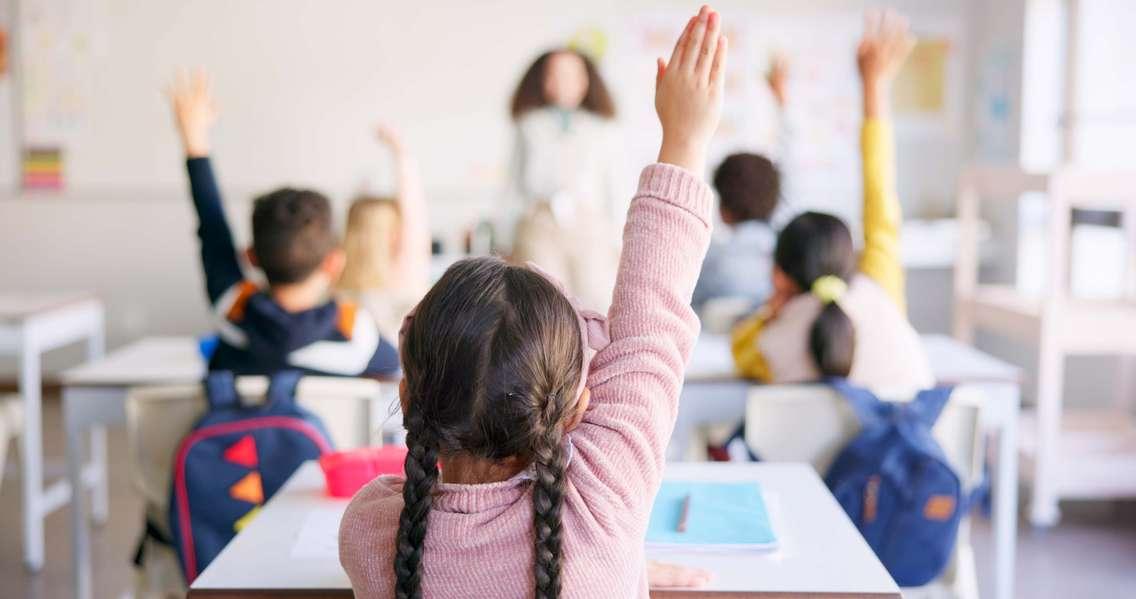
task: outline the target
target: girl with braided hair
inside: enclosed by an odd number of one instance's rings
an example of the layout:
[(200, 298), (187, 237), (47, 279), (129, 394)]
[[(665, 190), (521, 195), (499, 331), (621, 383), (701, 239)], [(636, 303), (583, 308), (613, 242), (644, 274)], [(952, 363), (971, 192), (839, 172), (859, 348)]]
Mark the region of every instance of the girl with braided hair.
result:
[(628, 214), (618, 277), (608, 318), (579, 308), (552, 279), (533, 267), (512, 266), (493, 258), (465, 259), (450, 268), (403, 323), (400, 346), (404, 373), (400, 393), (409, 450), (403, 477), (380, 477), (362, 489), (347, 508), (340, 527), (340, 558), (358, 598), (480, 597), (648, 597), (648, 578), (643, 541), (653, 498), (660, 484), (665, 450), (674, 425), (685, 366), (699, 330), (689, 301), (710, 237), (712, 194), (702, 179), (706, 147), (720, 116), (726, 49), (717, 14), (705, 7), (688, 22), (669, 62), (658, 61), (656, 108), (664, 131), (658, 163), (645, 168)]

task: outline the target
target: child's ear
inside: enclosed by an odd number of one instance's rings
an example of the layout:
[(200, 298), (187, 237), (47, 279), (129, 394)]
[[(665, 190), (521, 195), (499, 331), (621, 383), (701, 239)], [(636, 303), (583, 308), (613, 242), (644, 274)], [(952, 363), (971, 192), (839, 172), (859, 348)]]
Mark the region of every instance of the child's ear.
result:
[(585, 413), (590, 403), (590, 390), (585, 388), (579, 396), (575, 410), (566, 424), (564, 428), (565, 432), (569, 432), (576, 428), (581, 423)]
[(338, 280), (345, 267), (345, 262), (346, 258), (344, 250), (339, 247), (330, 251), (321, 262), (320, 269), (330, 280), (334, 281)]
[(245, 250), (245, 256), (250, 265), (254, 267), (260, 268), (259, 261), (252, 246), (248, 246)]

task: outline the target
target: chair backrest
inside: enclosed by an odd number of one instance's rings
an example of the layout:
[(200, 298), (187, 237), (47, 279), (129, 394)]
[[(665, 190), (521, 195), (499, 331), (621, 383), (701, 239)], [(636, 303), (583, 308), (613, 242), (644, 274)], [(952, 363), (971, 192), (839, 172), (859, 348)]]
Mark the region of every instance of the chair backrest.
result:
[[(207, 409), (202, 386), (197, 384), (144, 387), (135, 388), (129, 393), (126, 404), (129, 459), (132, 482), (145, 499), (148, 510), (165, 511), (168, 501), (171, 471), (175, 452), (181, 441)], [(297, 389), (298, 403), (319, 417), (323, 422), (337, 449), (347, 449), (380, 443), (382, 438), (374, 431), (377, 418), (388, 404), (384, 399), (384, 386), (374, 380), (326, 377), (303, 377)], [(262, 402), (268, 385), (267, 377), (240, 377), (237, 382), (238, 391), (249, 404)], [(160, 522), (165, 518), (155, 513)]]
[[(747, 402), (745, 434), (747, 444), (765, 461), (807, 461), (822, 475), (826, 472), (838, 453), (860, 430), (860, 425), (845, 399), (830, 387), (822, 385), (762, 385), (751, 388)], [(982, 397), (980, 391), (974, 387), (960, 386), (953, 391), (951, 398), (932, 431), (966, 488), (970, 488), (980, 480), (982, 473), (980, 414)]]

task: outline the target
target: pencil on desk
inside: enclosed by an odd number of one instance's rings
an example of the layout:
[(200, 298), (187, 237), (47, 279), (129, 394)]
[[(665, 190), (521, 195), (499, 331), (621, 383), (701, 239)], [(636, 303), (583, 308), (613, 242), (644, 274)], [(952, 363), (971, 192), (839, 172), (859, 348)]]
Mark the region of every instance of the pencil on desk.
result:
[(690, 510), (691, 496), (688, 492), (684, 498), (678, 523), (676, 528), (677, 532), (684, 533), (686, 532), (688, 519)]

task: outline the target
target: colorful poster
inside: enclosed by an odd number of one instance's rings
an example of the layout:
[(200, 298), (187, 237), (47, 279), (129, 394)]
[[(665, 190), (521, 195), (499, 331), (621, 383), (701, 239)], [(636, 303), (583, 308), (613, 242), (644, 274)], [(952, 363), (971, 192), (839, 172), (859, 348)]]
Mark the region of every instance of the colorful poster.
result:
[(63, 186), (63, 151), (57, 147), (29, 147), (24, 150), (22, 165), (22, 185), (25, 190), (60, 190)]
[(85, 118), (93, 88), (92, 49), (95, 3), (88, 0), (39, 0), (21, 4), (20, 20), (21, 102), (23, 117), (22, 139), (19, 143), (24, 148), (23, 163), (23, 184), (26, 189), (61, 189), (63, 185), (63, 158), (66, 148)]

